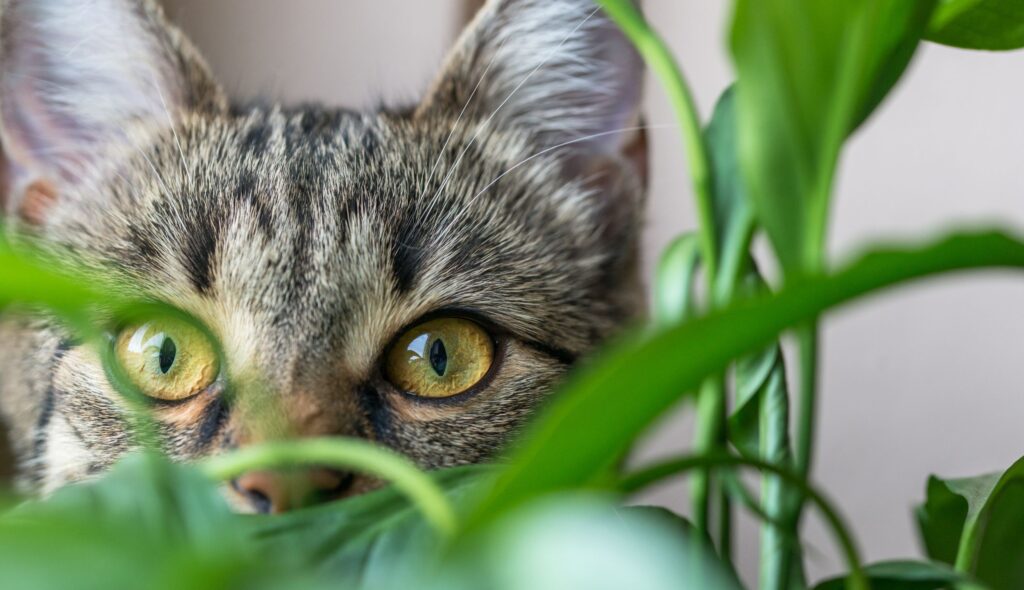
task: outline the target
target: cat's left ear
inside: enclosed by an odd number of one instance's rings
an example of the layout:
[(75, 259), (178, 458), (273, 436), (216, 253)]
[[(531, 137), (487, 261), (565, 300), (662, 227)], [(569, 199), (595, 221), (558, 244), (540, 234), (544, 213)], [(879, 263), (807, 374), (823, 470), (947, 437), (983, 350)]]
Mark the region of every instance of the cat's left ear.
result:
[(5, 0), (0, 11), (0, 138), (2, 152), (7, 210), (31, 223), (40, 223), (55, 201), (95, 165), (105, 144), (124, 140), (128, 129), (138, 122), (169, 126), (186, 111), (223, 111), (227, 100), (210, 75), (205, 64), (180, 31), (168, 24), (155, 0)]
[(489, 0), (463, 33), (417, 113), (421, 117), (441, 112), (462, 117), (467, 124), (478, 125), (493, 118), (490, 123), (532, 132), (540, 149), (566, 146), (558, 152), (579, 156), (624, 157), (634, 162), (642, 179), (646, 173), (646, 147), (639, 116), (644, 67), (642, 60), (625, 35), (592, 0)]

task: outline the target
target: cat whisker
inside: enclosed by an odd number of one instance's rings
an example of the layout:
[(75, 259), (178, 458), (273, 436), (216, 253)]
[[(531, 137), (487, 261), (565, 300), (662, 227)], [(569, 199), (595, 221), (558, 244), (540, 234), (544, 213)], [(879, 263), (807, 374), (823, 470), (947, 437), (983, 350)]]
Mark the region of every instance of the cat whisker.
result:
[(191, 172), (187, 165), (186, 160), (178, 134), (169, 108), (168, 107), (162, 91), (155, 77), (155, 74), (151, 72), (151, 82), (160, 100), (162, 108), (167, 118), (167, 122), (178, 150), (183, 170), (188, 178), (190, 185), (194, 184)]
[[(477, 92), (492, 66), (501, 52), (507, 39), (503, 39), (495, 51), (484, 70), (481, 74), (450, 130), (444, 143), (438, 153), (438, 155), (430, 171), (426, 176), (426, 182), (429, 183), (442, 159), (445, 151), (473, 100)], [(422, 199), (428, 189), (426, 185), (418, 198)], [(433, 200), (428, 206), (428, 210), (432, 206)]]
[(644, 130), (678, 129), (678, 126), (674, 124), (663, 124), (661, 125), (649, 125), (628, 127), (592, 134), (571, 140), (552, 146), (533, 154), (517, 163), (500, 174), (486, 185), (470, 199), (470, 204), (483, 193), (489, 189), (502, 178), (521, 166), (534, 159), (555, 150), (575, 144), (605, 136)]
[(453, 210), (453, 215), (438, 234), (441, 238), (451, 230), (461, 217), (466, 215), (472, 205), (479, 197), (490, 189), (505, 176), (529, 162), (550, 152), (579, 143), (605, 136), (633, 132), (651, 130), (678, 129), (678, 124), (657, 124), (626, 127), (578, 137), (541, 150), (527, 157), (510, 167), (490, 181), (479, 191), (472, 196), (462, 208)]

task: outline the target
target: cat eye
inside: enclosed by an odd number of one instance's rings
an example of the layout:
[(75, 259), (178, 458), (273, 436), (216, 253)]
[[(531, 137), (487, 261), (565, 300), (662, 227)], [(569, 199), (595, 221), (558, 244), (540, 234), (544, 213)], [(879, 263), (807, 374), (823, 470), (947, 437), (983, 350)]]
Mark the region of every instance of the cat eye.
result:
[(160, 318), (125, 326), (119, 331), (115, 340), (115, 357), (127, 377), (147, 396), (164, 401), (180, 401), (196, 395), (211, 385), (219, 375), (219, 359), (215, 348), (209, 337), (197, 327), (183, 320), (172, 318)]
[(426, 321), (415, 326), (400, 335), (388, 352), (385, 359), (384, 374), (388, 381), (404, 392), (424, 398), (446, 398), (465, 392), (481, 381), (488, 373), (494, 360), (495, 352), (494, 342), (489, 333), (476, 323), (465, 318), (445, 317)]

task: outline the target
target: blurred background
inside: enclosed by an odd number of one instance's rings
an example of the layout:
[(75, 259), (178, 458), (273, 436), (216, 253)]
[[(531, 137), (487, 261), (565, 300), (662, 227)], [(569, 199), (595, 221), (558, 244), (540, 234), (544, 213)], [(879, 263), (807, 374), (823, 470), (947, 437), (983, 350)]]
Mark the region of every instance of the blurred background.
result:
[[(1005, 468), (1024, 453), (1024, 281), (994, 272), (919, 284), (827, 316), (824, 326), (819, 435), (814, 476), (837, 502), (854, 529), (868, 561), (920, 554), (910, 508), (922, 499), (927, 475), (961, 476)], [(955, 225), (998, 224), (1024, 233), (1024, 53), (969, 52), (925, 44), (901, 84), (845, 149), (833, 212), (830, 246), (833, 262), (854, 255), (864, 243), (879, 239), (919, 240)], [(467, 0), (217, 0), (163, 0), (170, 15), (198, 45), (222, 83), (239, 99), (259, 95), (283, 101), (318, 101), (355, 107), (414, 100), (429, 82), (441, 59), (478, 2)], [(674, 48), (705, 118), (733, 76), (725, 44), (729, 2), (698, 0), (644, 0), (649, 19)], [(679, 133), (660, 129), (651, 131), (652, 179), (645, 245), (645, 273), (649, 277), (661, 249), (677, 234), (696, 226)], [(689, 424), (681, 413), (660, 426), (640, 454), (641, 460), (676, 453), (690, 446)], [(842, 566), (827, 535), (814, 516), (805, 526), (816, 551), (807, 557), (812, 578), (839, 571)], [(743, 519), (736, 551), (748, 582), (756, 579), (757, 535), (749, 519)], [(674, 121), (655, 79), (647, 88), (647, 119), (654, 126)], [(668, 485), (643, 499), (686, 511), (686, 485)]]

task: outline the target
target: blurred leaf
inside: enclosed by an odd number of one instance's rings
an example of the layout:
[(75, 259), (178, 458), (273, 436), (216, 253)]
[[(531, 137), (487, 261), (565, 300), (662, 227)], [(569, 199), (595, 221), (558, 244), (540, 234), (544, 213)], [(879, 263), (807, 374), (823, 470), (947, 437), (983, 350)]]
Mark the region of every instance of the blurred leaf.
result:
[(113, 588), (147, 587), (160, 589), (191, 588), (275, 588), (287, 582), (288, 587), (305, 588), (317, 587), (303, 571), (287, 575), (270, 561), (260, 560), (244, 549), (242, 531), (237, 525), (241, 517), (232, 514), (212, 483), (189, 468), (169, 464), (156, 456), (129, 456), (99, 481), (64, 487), (49, 501), (30, 503), (0, 517), (0, 568), (5, 586), (18, 589)]
[(608, 457), (619, 457), (637, 436), (680, 399), (690, 396), (706, 376), (723, 370), (732, 359), (770, 344), (786, 328), (860, 296), (913, 279), (958, 269), (990, 267), (1024, 267), (1024, 244), (997, 233), (958, 234), (921, 248), (877, 250), (831, 275), (817, 275), (793, 279), (781, 292), (738, 302), (724, 309), (653, 335), (628, 338), (576, 373), (561, 393), (526, 431), (497, 481), (469, 516), (471, 525), (477, 527), (529, 499), (555, 491), (596, 483), (608, 465)]
[(697, 308), (694, 299), (694, 290), (700, 259), (700, 249), (699, 236), (691, 233), (676, 238), (665, 250), (659, 262), (656, 278), (653, 321), (655, 325), (663, 327), (675, 324), (695, 314)]
[[(871, 590), (939, 590), (952, 587), (958, 583), (969, 582), (967, 578), (946, 565), (929, 562), (907, 561), (887, 561), (866, 566), (865, 570), (871, 581)], [(845, 590), (847, 578), (839, 577), (822, 582), (815, 586), (815, 590)]]
[(231, 522), (235, 516), (213, 484), (195, 470), (171, 463), (156, 454), (132, 454), (123, 459), (103, 479), (63, 487), (45, 502), (32, 502), (19, 509), (18, 515), (29, 517), (35, 513), (97, 515), (114, 522), (130, 522), (140, 537), (183, 542), (202, 550), (223, 548), (228, 534), (232, 532)]
[[(571, 588), (594, 590), (633, 588), (676, 590), (739, 590), (741, 586), (730, 570), (719, 562), (705, 540), (681, 520), (663, 510), (647, 508), (623, 508), (609, 498), (575, 493), (571, 495), (556, 496), (523, 506), (457, 547), (452, 560), (428, 588), (451, 590), (474, 590), (481, 588), (500, 590), (561, 590)], [(413, 586), (423, 588), (422, 582)]]
[[(5, 587), (34, 589), (99, 588), (323, 588), (327, 587), (378, 588), (425, 573), (437, 558), (442, 544), (436, 533), (400, 492), (390, 487), (347, 500), (275, 516), (238, 515), (228, 508), (216, 485), (193, 467), (172, 464), (153, 455), (130, 455), (97, 481), (64, 487), (49, 500), (32, 502), (0, 516), (0, 567)], [(457, 496), (486, 481), (484, 466), (449, 470), (432, 474), (437, 483)]]
[[(750, 204), (742, 182), (737, 149), (738, 135), (736, 124), (736, 97), (735, 86), (731, 86), (720, 97), (715, 107), (713, 116), (706, 129), (705, 136), (710, 151), (714, 183), (714, 214), (721, 258), (734, 261), (722, 264), (719, 283), (727, 283), (728, 272), (736, 273), (739, 285), (727, 289), (722, 285), (718, 290), (723, 299), (730, 299), (738, 293), (740, 297), (748, 298), (766, 292), (767, 286), (751, 261), (747, 246), (746, 234), (752, 230), (753, 220)], [(730, 420), (729, 434), (734, 445), (747, 456), (758, 457), (760, 444), (758, 425), (760, 398), (761, 393), (771, 390), (781, 393), (786, 402), (784, 363), (777, 345), (773, 343), (762, 350), (739, 359), (736, 364), (735, 377), (736, 400), (734, 413)], [(782, 444), (788, 445), (788, 436), (782, 432)]]
[(979, 518), (975, 535), (974, 563), (970, 570), (978, 580), (994, 590), (1024, 589), (1024, 529), (1021, 525), (1024, 520), (1024, 471), (1019, 466), (1012, 475), (1004, 475)]
[[(788, 418), (788, 394), (783, 354), (778, 343), (773, 343), (755, 354), (744, 356), (736, 362), (734, 373), (736, 399), (730, 421), (729, 431), (730, 441), (744, 456), (764, 458), (774, 462), (785, 460), (789, 453)], [(774, 417), (770, 420), (772, 432), (765, 432), (763, 437), (761, 421), (763, 410)], [(747, 282), (760, 281), (752, 276)]]
[[(394, 486), (335, 503), (279, 515), (254, 517), (245, 522), (248, 532), (259, 541), (260, 551), (324, 575), (342, 587), (385, 588), (394, 581), (420, 575), (437, 559), (443, 544), (419, 511)], [(483, 466), (469, 466), (430, 473), (436, 484), (442, 486), (454, 499), (463, 499), (475, 487), (489, 481), (490, 468)]]
[(710, 121), (704, 131), (705, 142), (708, 148), (713, 182), (712, 203), (718, 254), (721, 260), (715, 287), (716, 296), (719, 301), (728, 301), (734, 280), (741, 276), (748, 263), (748, 237), (753, 230), (754, 218), (750, 202), (745, 192), (739, 165), (736, 114), (735, 85), (728, 88), (719, 98)]
[(929, 554), (946, 561), (955, 540), (957, 549), (955, 563), (957, 568), (972, 573), (978, 580), (994, 590), (1024, 588), (1024, 529), (1019, 525), (1024, 519), (1024, 459), (1020, 459), (1003, 473), (943, 481), (933, 477), (929, 481), (927, 502), (917, 510), (922, 535)]
[[(926, 502), (916, 509), (916, 514), (920, 533), (928, 558), (951, 565), (955, 563), (959, 544), (968, 512), (968, 503), (965, 497), (953, 491), (950, 485), (952, 481), (944, 481), (932, 475), (927, 482)], [(998, 474), (991, 476), (984, 476), (983, 480), (991, 480), (990, 486), (994, 486)]]
[(905, 69), (935, 4), (934, 0), (849, 0), (827, 3), (816, 0), (737, 0), (730, 42), (737, 70), (737, 103), (740, 129), (740, 160), (748, 190), (754, 199), (757, 216), (770, 238), (786, 272), (815, 267), (822, 252), (829, 195), (842, 142), (874, 109)]
[(13, 302), (44, 306), (53, 311), (72, 317), (79, 317), (85, 309), (98, 302), (108, 302), (112, 299), (84, 286), (82, 282), (55, 271), (52, 266), (32, 259), (27, 256), (13, 252), (0, 241), (0, 310)]
[(1024, 47), (1024, 4), (1019, 0), (941, 0), (932, 17), (926, 36), (928, 40), (951, 46), (970, 49), (999, 50), (1010, 50)]

